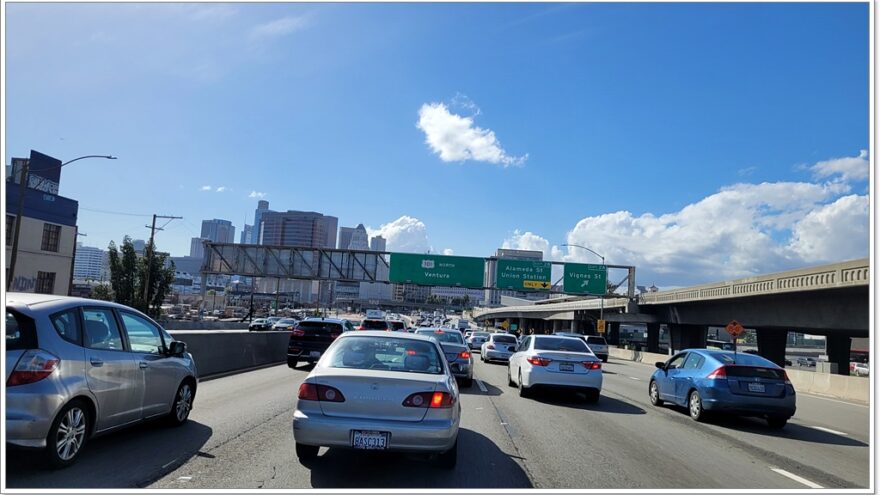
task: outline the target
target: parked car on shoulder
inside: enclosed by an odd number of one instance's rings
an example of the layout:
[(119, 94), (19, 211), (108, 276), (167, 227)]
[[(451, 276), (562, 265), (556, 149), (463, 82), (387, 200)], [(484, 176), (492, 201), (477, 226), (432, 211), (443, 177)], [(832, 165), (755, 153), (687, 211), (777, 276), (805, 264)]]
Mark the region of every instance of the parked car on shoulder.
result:
[(6, 294), (6, 348), (5, 357), (6, 379), (6, 442), (11, 445), (43, 450), (49, 466), (56, 468), (69, 466), (77, 460), (91, 437), (154, 418), (165, 418), (171, 425), (182, 425), (188, 420), (198, 385), (198, 375), (193, 358), (186, 350), (186, 344), (175, 340), (156, 322), (139, 311), (120, 304), (96, 300), (53, 295), (10, 292)]
[(796, 398), (795, 391), (784, 369), (760, 356), (729, 351), (701, 349), (688, 349), (678, 353), (665, 362), (658, 362), (649, 382), (648, 390), (651, 403), (656, 406), (669, 402), (688, 408), (692, 420), (703, 421), (709, 414), (716, 413), (764, 417), (771, 428), (782, 428), (796, 411)]
[(346, 332), (334, 342), (300, 386), (292, 424), (296, 455), (303, 464), (316, 458), (321, 447), (361, 450), (378, 450), (428, 454), (436, 457), (443, 468), (454, 469), (457, 459), (457, 442), (461, 413), (459, 390), (439, 342), (432, 337), (408, 333), (379, 331)]
[(546, 388), (564, 389), (583, 392), (588, 402), (595, 402), (599, 399), (603, 382), (601, 362), (581, 338), (552, 335), (527, 335), (508, 361), (508, 384), (519, 388), (520, 397), (528, 397), (535, 389)]
[(815, 367), (817, 362), (815, 358), (809, 357), (798, 357), (796, 361), (796, 363), (800, 366), (811, 367)]
[(347, 320), (326, 318), (306, 318), (297, 324), (292, 330), (289, 338), (287, 356), (287, 363), (290, 368), (295, 368), (301, 360), (313, 365), (320, 358), (334, 340), (345, 332), (354, 331), (354, 327)]

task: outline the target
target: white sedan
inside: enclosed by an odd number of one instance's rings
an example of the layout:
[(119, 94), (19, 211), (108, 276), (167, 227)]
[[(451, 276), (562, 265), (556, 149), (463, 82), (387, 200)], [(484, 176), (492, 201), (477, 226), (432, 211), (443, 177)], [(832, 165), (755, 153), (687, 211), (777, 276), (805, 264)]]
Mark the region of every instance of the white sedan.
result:
[(586, 396), (588, 402), (598, 402), (603, 382), (601, 361), (580, 338), (546, 335), (526, 336), (508, 362), (508, 383), (519, 388), (520, 396), (525, 397), (532, 391), (539, 388), (556, 388), (582, 391)]

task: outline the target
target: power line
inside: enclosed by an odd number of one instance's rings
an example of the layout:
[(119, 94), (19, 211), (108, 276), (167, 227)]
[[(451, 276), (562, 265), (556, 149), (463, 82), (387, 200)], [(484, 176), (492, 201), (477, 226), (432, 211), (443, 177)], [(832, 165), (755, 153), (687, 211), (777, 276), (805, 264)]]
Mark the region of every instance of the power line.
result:
[(150, 217), (153, 215), (147, 214), (141, 214), (122, 212), (105, 210), (93, 209), (81, 207), (78, 209), (85, 211), (100, 213), (107, 214), (119, 215), (123, 216), (146, 217)]

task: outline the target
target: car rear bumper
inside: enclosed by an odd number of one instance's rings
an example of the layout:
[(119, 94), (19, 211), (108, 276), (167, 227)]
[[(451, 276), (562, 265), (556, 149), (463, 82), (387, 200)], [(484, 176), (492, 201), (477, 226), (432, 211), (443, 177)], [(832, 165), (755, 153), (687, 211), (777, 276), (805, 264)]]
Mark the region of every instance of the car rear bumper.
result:
[(457, 378), (465, 378), (470, 379), (473, 375), (473, 368), (470, 364), (454, 362), (449, 364), (453, 375)]
[(22, 447), (41, 448), (46, 446), (46, 439), (53, 420), (58, 411), (63, 405), (65, 400), (63, 396), (55, 393), (50, 383), (38, 383), (7, 388), (6, 397), (6, 443)]
[(288, 359), (295, 358), (317, 360), (317, 357), (311, 357), (311, 352), (319, 352), (322, 356), (329, 347), (330, 343), (316, 342), (298, 342), (289, 345), (287, 353)]
[(564, 387), (589, 388), (601, 390), (603, 382), (601, 370), (595, 370), (588, 373), (560, 373), (543, 370), (538, 367), (534, 366), (529, 370), (523, 369), (523, 385), (528, 388), (539, 387)]
[(491, 360), (508, 361), (512, 353), (494, 350), (487, 350), (484, 354), (484, 359)]
[(352, 448), (352, 430), (378, 431), (390, 433), (387, 451), (438, 453), (446, 452), (454, 446), (458, 433), (458, 420), (425, 420), (417, 422), (391, 421), (351, 418), (339, 418), (313, 413), (307, 414), (296, 409), (293, 421), (293, 432), (295, 441), (300, 444), (338, 448)]
[(728, 391), (721, 391), (712, 388), (708, 388), (700, 392), (704, 410), (744, 415), (753, 415), (762, 416), (766, 415), (790, 417), (796, 413), (796, 396), (787, 393), (785, 397), (760, 397), (739, 395), (733, 394)]

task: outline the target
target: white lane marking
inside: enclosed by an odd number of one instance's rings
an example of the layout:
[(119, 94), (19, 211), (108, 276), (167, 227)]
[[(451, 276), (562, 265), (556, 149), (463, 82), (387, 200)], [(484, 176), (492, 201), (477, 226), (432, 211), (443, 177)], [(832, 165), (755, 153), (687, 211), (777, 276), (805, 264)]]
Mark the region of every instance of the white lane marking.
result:
[(848, 436), (848, 434), (846, 433), (831, 429), (818, 426), (808, 426), (811, 428), (819, 430), (833, 434), (844, 436)]
[(487, 393), (488, 391), (488, 390), (484, 384), (479, 380), (475, 380), (479, 388), (482, 392)]
[(476, 410), (483, 410), (483, 407), (477, 407)]
[(162, 466), (162, 469), (164, 469), (171, 465), (172, 464), (176, 461), (178, 460), (176, 458)]
[(629, 376), (630, 379), (636, 380), (640, 380), (641, 379), (637, 377)]
[(819, 489), (823, 488), (822, 486), (806, 479), (789, 472), (782, 469), (776, 468), (771, 468), (771, 470), (775, 472), (791, 479), (811, 488), (815, 488)]
[(188, 481), (192, 479), (192, 477), (190, 476), (182, 476), (178, 478), (178, 481)]

